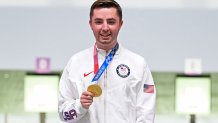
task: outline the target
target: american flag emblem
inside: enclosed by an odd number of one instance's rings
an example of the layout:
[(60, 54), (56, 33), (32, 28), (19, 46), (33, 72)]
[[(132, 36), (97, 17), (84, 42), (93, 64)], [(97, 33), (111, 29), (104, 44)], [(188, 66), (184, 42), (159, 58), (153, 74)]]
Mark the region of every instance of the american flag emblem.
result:
[(144, 84), (144, 92), (147, 93), (154, 93), (154, 85), (152, 85)]

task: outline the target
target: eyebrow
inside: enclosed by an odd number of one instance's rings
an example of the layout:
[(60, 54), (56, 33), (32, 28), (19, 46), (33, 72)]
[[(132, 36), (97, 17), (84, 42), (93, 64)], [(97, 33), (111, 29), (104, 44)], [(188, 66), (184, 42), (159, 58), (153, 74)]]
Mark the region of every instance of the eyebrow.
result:
[(112, 21), (116, 21), (117, 20), (113, 18), (110, 18), (106, 20)]
[[(96, 21), (100, 20), (104, 20), (100, 18), (95, 18), (94, 20)], [(109, 18), (106, 20), (117, 20), (114, 18)]]
[(93, 20), (97, 21), (100, 20), (104, 20), (100, 18), (96, 18)]

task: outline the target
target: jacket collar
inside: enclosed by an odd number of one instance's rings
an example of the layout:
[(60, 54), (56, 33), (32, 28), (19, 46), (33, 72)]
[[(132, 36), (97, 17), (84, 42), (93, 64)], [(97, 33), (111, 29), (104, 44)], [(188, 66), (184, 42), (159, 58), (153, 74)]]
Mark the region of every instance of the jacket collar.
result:
[[(94, 45), (96, 47), (97, 51), (100, 55), (104, 56), (108, 55), (111, 51), (112, 50), (107, 51), (102, 49), (97, 48), (97, 47), (98, 46)], [(123, 48), (121, 44), (119, 42), (119, 47), (117, 51), (116, 52), (115, 56), (118, 55), (119, 55), (119, 54), (122, 49)]]

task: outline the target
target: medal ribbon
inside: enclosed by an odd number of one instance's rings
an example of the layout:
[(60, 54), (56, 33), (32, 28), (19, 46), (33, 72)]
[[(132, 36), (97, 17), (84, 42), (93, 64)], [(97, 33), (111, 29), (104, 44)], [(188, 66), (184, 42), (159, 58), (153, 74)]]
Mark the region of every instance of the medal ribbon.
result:
[(96, 74), (97, 73), (99, 68), (98, 61), (98, 56), (96, 48), (96, 45), (94, 48), (94, 74)]
[(94, 51), (94, 71), (95, 75), (92, 80), (91, 82), (96, 82), (100, 77), (109, 64), (112, 60), (115, 54), (119, 47), (119, 46), (118, 42), (108, 55), (105, 59), (100, 68), (98, 70), (98, 60), (96, 48), (95, 46)]

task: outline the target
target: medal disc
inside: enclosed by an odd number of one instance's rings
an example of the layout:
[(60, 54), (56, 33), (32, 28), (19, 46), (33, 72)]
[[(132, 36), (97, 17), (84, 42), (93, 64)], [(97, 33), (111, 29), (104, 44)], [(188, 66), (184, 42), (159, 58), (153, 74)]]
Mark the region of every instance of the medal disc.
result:
[(90, 85), (87, 90), (90, 92), (92, 92), (94, 95), (94, 97), (97, 97), (101, 95), (102, 94), (102, 90), (100, 86), (96, 84), (92, 84), (94, 85)]

